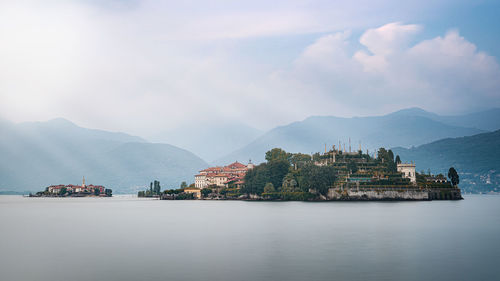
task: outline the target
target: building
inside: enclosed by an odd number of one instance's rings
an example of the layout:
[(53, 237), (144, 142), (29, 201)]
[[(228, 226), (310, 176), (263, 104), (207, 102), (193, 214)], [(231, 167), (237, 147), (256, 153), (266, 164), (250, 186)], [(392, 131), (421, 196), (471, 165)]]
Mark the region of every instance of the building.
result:
[(50, 193), (55, 194), (59, 194), (64, 187), (67, 191), (65, 192), (74, 193), (96, 193), (97, 189), (99, 194), (105, 194), (105, 187), (100, 185), (86, 185), (85, 182), (85, 178), (83, 178), (82, 183), (82, 185), (71, 185), (73, 184), (65, 185), (60, 184), (58, 185), (54, 185), (47, 187), (47, 191)]
[(224, 187), (228, 187), (231, 182), (237, 186), (241, 184), (245, 175), (248, 170), (253, 168), (254, 166), (250, 161), (248, 165), (241, 164), (237, 161), (233, 163), (225, 166), (210, 167), (199, 172), (199, 174), (195, 175), (195, 187), (201, 189), (211, 186)]
[(404, 178), (409, 178), (411, 183), (416, 183), (416, 173), (415, 164), (411, 163), (400, 163), (398, 164), (397, 165), (397, 171), (402, 173)]
[(194, 194), (194, 198), (197, 199), (201, 199), (201, 189), (197, 188), (189, 187), (184, 189), (184, 192), (190, 194)]

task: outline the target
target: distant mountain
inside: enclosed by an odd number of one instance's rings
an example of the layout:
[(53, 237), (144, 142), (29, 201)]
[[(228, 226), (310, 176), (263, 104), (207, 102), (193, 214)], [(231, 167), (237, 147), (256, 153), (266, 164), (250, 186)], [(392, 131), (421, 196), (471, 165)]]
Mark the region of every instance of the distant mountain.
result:
[(242, 123), (230, 120), (201, 120), (197, 123), (186, 124), (175, 129), (164, 131), (149, 138), (153, 141), (167, 143), (189, 150), (198, 155), (206, 161), (211, 162), (230, 152), (242, 147), (262, 134), (262, 131)]
[(494, 132), (484, 133), (471, 136), (455, 138), (449, 138), (441, 140), (409, 149), (397, 147), (392, 149), (394, 153), (400, 155), (402, 161), (414, 161), (418, 171), (422, 170), (426, 172), (428, 168), (434, 173), (441, 173), (446, 174), (448, 170), (452, 166), (456, 168), (462, 179), (460, 185), (468, 191), (485, 192), (494, 190), (499, 191), (500, 185), (500, 129)]
[(428, 118), (448, 125), (462, 127), (472, 128), (476, 128), (485, 131), (494, 131), (500, 129), (500, 108), (495, 108), (483, 111), (472, 113), (467, 114), (450, 116), (442, 115), (438, 115), (434, 113), (429, 112), (419, 108), (408, 108), (410, 109), (405, 109), (395, 112), (389, 115), (398, 116), (419, 116)]
[(0, 190), (22, 191), (26, 190), (36, 191), (52, 184), (78, 184), (85, 175), (88, 183), (105, 185), (117, 192), (131, 192), (155, 179), (160, 180), (162, 187), (176, 187), (184, 180), (189, 181), (197, 171), (208, 166), (203, 160), (190, 152), (168, 144), (157, 144), (149, 143), (138, 137), (120, 133), (82, 128), (64, 119), (56, 119), (46, 122), (34, 122), (15, 124), (8, 122), (0, 122)]
[(271, 148), (280, 147), (288, 151), (307, 153), (322, 151), (325, 144), (338, 146), (339, 140), (348, 147), (348, 140), (350, 136), (352, 150), (358, 150), (360, 140), (364, 151), (368, 149), (373, 151), (380, 147), (393, 147), (397, 146), (408, 147), (420, 145), (444, 138), (464, 136), (485, 132), (480, 129), (449, 125), (436, 120), (437, 116), (419, 109), (411, 109), (397, 112), (383, 116), (344, 118), (329, 116), (318, 116), (310, 117), (302, 121), (274, 128), (246, 146), (227, 155), (217, 160), (216, 163), (225, 163), (237, 160), (244, 161), (250, 158), (256, 162), (264, 161), (264, 153)]

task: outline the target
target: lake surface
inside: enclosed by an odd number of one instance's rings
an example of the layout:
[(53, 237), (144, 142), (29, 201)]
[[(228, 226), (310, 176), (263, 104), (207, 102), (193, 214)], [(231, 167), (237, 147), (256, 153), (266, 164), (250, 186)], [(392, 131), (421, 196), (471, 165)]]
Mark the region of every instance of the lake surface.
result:
[(18, 196), (0, 196), (0, 280), (276, 280), (500, 280), (500, 196), (468, 196), (461, 201), (403, 202), (331, 202), (317, 203), (295, 202), (183, 201), (144, 200), (132, 197), (97, 198), (25, 198)]

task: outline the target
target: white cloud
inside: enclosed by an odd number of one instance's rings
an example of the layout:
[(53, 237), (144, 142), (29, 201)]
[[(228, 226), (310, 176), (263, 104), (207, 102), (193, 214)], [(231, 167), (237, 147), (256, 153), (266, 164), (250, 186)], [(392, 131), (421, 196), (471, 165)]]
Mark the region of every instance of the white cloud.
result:
[[(421, 26), (394, 23), (367, 30), (359, 39), (362, 49), (349, 32), (331, 32), (337, 30), (353, 30), (353, 34), (391, 18), (405, 18), (412, 13), (432, 8), (432, 4), (416, 1), (412, 4), (388, 1), (378, 2), (359, 0), (354, 3), (339, 1), (275, 1), (272, 6), (266, 1), (239, 2), (215, 1), (186, 2), (178, 1), (93, 1), (26, 1), (0, 1), (0, 116), (16, 121), (41, 120), (61, 116), (88, 127), (126, 131), (138, 134), (152, 134), (156, 131), (178, 126), (180, 122), (213, 118), (228, 118), (245, 122), (256, 127), (268, 128), (315, 114), (334, 114), (345, 115), (382, 113), (402, 106), (431, 104), (438, 110), (445, 97), (461, 97), (453, 100), (459, 105), (496, 105), (498, 101), (498, 66), (494, 58), (476, 50), (474, 45), (455, 33), (411, 45)], [(267, 50), (277, 39), (291, 42), (290, 48)], [(470, 103), (466, 98), (473, 91), (477, 97), (476, 103)], [(282, 53), (287, 53), (287, 61), (274, 59)], [(303, 47), (305, 51), (294, 59), (295, 51)], [(309, 40), (314, 36), (320, 37), (308, 46)], [(308, 34), (304, 39), (296, 34)]]
[(442, 113), (452, 113), (500, 105), (500, 68), (495, 58), (477, 50), (476, 46), (464, 38), (456, 31), (450, 31), (444, 36), (418, 42), (411, 47), (409, 44), (421, 27), (417, 25), (405, 25), (401, 23), (391, 23), (374, 29), (370, 29), (361, 35), (360, 42), (367, 50), (358, 50), (351, 55), (349, 45), (351, 39), (344, 33), (337, 33), (324, 36), (306, 48), (291, 69), (275, 73), (273, 80), (283, 84), (294, 83), (295, 87), (306, 93), (313, 92), (324, 101), (316, 107), (324, 114), (331, 114), (330, 109), (335, 108), (342, 112), (362, 111), (377, 112), (411, 106), (419, 106)]
[(375, 29), (368, 29), (361, 37), (359, 41), (373, 54), (376, 55), (387, 56), (402, 49), (421, 28), (419, 25), (410, 24), (406, 25), (397, 22), (395, 23), (390, 23)]

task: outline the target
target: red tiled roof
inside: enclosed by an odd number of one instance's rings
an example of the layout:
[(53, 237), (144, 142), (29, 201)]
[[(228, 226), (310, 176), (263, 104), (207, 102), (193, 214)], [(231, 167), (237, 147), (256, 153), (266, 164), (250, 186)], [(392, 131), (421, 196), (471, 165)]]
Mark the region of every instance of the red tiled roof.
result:
[(237, 161), (225, 167), (228, 167), (232, 169), (237, 169), (246, 168), (246, 166), (242, 164)]

